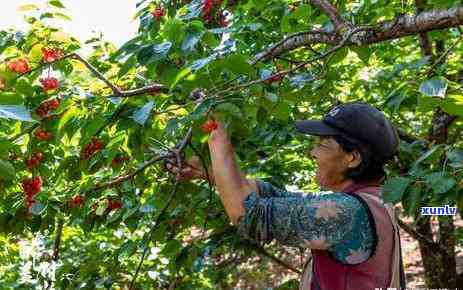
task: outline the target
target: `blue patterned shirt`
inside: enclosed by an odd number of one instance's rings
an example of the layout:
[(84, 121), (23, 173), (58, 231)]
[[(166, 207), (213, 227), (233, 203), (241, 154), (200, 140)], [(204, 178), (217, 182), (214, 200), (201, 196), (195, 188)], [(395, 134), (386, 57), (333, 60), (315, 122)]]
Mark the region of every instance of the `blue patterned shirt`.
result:
[(245, 215), (239, 218), (238, 226), (238, 233), (246, 237), (265, 244), (274, 239), (282, 245), (305, 248), (328, 250), (339, 261), (346, 264), (357, 264), (367, 260), (373, 250), (374, 238), (367, 211), (360, 201), (349, 195), (341, 192), (321, 194), (311, 194), (305, 195), (301, 193), (288, 191), (278, 188), (267, 182), (256, 179), (259, 193), (252, 192), (244, 201)]

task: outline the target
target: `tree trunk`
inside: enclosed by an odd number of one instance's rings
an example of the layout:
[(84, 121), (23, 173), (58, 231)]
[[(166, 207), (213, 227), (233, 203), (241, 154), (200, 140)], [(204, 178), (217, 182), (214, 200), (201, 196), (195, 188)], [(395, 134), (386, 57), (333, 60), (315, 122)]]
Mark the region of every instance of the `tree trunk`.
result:
[[(439, 216), (439, 230), (437, 240), (437, 244), (435, 248), (431, 248), (428, 244), (418, 241), (425, 274), (425, 282), (427, 288), (457, 288), (457, 282), (456, 260), (455, 249), (455, 229), (453, 221), (453, 216)], [(448, 114), (437, 108), (434, 112), (432, 124), (428, 134), (428, 139), (436, 144), (442, 144), (448, 142), (448, 128), (456, 118)], [(416, 228), (417, 232), (434, 241), (431, 227), (430, 218), (426, 216), (419, 216)], [(427, 34), (420, 34), (420, 45), (423, 55), (429, 55), (430, 47), (426, 45), (425, 41), (427, 38)], [(445, 43), (439, 40), (435, 42), (435, 49), (436, 53), (445, 51)], [(422, 9), (425, 4), (423, 0), (416, 0), (417, 9)]]

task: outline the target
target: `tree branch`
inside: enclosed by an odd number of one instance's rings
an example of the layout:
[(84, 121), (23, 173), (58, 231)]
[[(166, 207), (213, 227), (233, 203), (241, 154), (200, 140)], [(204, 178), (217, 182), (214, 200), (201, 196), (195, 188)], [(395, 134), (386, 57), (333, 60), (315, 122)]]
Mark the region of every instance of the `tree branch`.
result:
[(79, 55), (75, 53), (70, 53), (54, 61), (45, 63), (34, 68), (25, 73), (19, 76), (29, 74), (37, 70), (44, 68), (68, 58), (74, 59), (84, 64), (96, 77), (102, 81), (112, 90), (113, 94), (119, 97), (129, 97), (139, 95), (146, 93), (159, 92), (167, 92), (168, 88), (160, 84), (151, 84), (141, 87), (129, 90), (122, 90), (120, 89), (101, 73), (91, 64), (85, 59)]
[(131, 173), (119, 176), (107, 182), (100, 184), (97, 185), (90, 190), (90, 191), (94, 191), (99, 190), (117, 185), (118, 184), (133, 178), (137, 175), (141, 173), (148, 167), (163, 159), (175, 156), (172, 154), (168, 154), (166, 155), (162, 155), (156, 156), (144, 163), (138, 168), (132, 172)]
[[(370, 29), (364, 31), (353, 36), (347, 43), (347, 45), (358, 46), (363, 46), (384, 41), (417, 34), (439, 29), (444, 29), (457, 26), (463, 24), (463, 6), (459, 6), (443, 10), (434, 10), (426, 11), (413, 15), (404, 14), (397, 17), (393, 20), (370, 25)], [(345, 38), (336, 33), (329, 33), (315, 30), (293, 34), (287, 37), (256, 55), (250, 64), (254, 64), (259, 61), (264, 61), (275, 57), (297, 48), (316, 43), (321, 43), (333, 45), (338, 44)]]
[(295, 33), (287, 36), (280, 41), (272, 45), (266, 49), (262, 52), (257, 54), (250, 62), (253, 65), (262, 60), (270, 59), (283, 54), (284, 53), (295, 49), (301, 47), (319, 43), (335, 45), (339, 42), (339, 36), (334, 33), (331, 33), (319, 30), (308, 31)]
[[(420, 45), (423, 55), (428, 56), (432, 56), (432, 47), (429, 38), (427, 34), (423, 32), (418, 34)], [(423, 12), (425, 7), (425, 1), (427, 0), (415, 0), (416, 12), (419, 13)]]
[[(55, 262), (57, 262), (59, 257), (59, 253), (61, 240), (64, 223), (64, 221), (61, 217), (58, 221), (58, 224), (56, 230), (54, 244), (53, 249), (53, 253), (52, 260)], [(53, 280), (49, 279), (47, 280), (48, 284), (46, 289), (49, 289), (52, 285), (52, 281)]]
[(249, 83), (241, 84), (237, 85), (216, 93), (216, 95), (219, 95), (227, 93), (253, 85), (267, 81), (274, 77), (284, 76), (299, 69), (304, 67), (309, 64), (321, 59), (325, 58), (346, 45), (347, 42), (356, 34), (362, 31), (370, 29), (370, 28), (366, 26), (360, 26), (352, 29), (347, 33), (345, 35), (343, 39), (338, 43), (334, 46), (323, 53), (316, 56), (306, 61), (304, 61), (290, 69), (286, 70), (279, 71), (279, 72), (272, 75), (265, 79), (260, 79), (248, 82)]
[(335, 26), (335, 30), (338, 30), (347, 24), (347, 23), (339, 14), (335, 6), (332, 5), (329, 1), (321, 0), (310, 0), (310, 2), (314, 5), (315, 5), (327, 15)]
[[(171, 192), (165, 205), (161, 210), (154, 222), (154, 223), (149, 232), (148, 238), (146, 240), (146, 245), (144, 249), (139, 263), (135, 273), (129, 286), (129, 290), (132, 290), (145, 258), (149, 247), (149, 243), (152, 238), (152, 236), (158, 226), (159, 226), (160, 222), (171, 203), (177, 191), (179, 181), (180, 169), (175, 179), (173, 187)], [(187, 133), (185, 137), (184, 137), (175, 151), (175, 155), (177, 164), (176, 165), (179, 169), (183, 168), (183, 161), (180, 154), (185, 148), (190, 141), (192, 136), (192, 128), (190, 128)]]
[(435, 249), (439, 248), (439, 245), (433, 241), (424, 236), (418, 232), (405, 222), (399, 218), (397, 218), (397, 221), (400, 227), (413, 238), (418, 241), (420, 241), (430, 248)]

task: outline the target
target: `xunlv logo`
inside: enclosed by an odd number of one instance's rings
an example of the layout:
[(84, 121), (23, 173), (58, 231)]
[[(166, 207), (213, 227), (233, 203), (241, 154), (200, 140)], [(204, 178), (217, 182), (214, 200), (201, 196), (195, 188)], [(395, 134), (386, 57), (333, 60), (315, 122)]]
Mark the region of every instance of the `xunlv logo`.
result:
[(447, 205), (439, 207), (421, 207), (421, 215), (455, 215), (456, 213), (457, 208), (455, 207), (451, 207)]

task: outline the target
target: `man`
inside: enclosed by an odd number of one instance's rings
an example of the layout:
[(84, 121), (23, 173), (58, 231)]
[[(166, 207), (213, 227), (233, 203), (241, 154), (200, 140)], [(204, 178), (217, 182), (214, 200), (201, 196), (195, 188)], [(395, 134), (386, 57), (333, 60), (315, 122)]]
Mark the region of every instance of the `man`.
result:
[[(354, 102), (336, 106), (321, 120), (296, 121), (296, 128), (300, 133), (318, 136), (318, 143), (310, 153), (318, 165), (316, 179), (321, 189), (328, 190), (333, 193), (304, 195), (277, 188), (266, 182), (246, 178), (235, 161), (233, 147), (223, 126), (219, 122), (217, 129), (211, 132), (208, 142), (212, 163), (212, 175), (221, 200), (232, 223), (238, 227), (238, 232), (244, 236), (265, 243), (274, 239), (284, 245), (310, 248), (312, 252), (312, 264), (307, 263), (301, 278), (300, 289), (325, 290), (362, 290), (393, 287), (398, 289), (405, 286), (400, 250), (400, 238), (392, 206), (382, 203), (380, 183), (384, 180), (385, 174), (383, 167), (397, 152), (399, 142), (396, 130), (380, 111), (365, 103)], [(189, 166), (181, 170), (180, 179), (205, 178), (205, 173), (196, 157), (187, 162)], [(177, 174), (178, 168), (169, 165), (169, 170)]]

